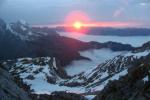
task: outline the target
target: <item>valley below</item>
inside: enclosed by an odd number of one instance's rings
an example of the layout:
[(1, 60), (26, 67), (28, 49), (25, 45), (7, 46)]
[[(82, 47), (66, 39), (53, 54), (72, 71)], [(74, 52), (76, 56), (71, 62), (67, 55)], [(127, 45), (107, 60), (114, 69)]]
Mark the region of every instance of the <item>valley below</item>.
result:
[(94, 41), (97, 42), (104, 43), (109, 41), (122, 43), (123, 44), (129, 44), (133, 46), (134, 47), (136, 47), (143, 46), (141, 45), (150, 40), (150, 36), (149, 35), (147, 36), (137, 36), (139, 35), (135, 36), (137, 35), (132, 36), (128, 35), (129, 36), (123, 36), (107, 35), (108, 36), (102, 35), (95, 35), (89, 34), (85, 35), (87, 34), (78, 33), (74, 32), (75, 33), (63, 32), (57, 32), (62, 36), (64, 36), (72, 38), (86, 42)]
[(1, 100), (31, 100), (29, 99), (36, 100), (149, 100), (150, 98), (150, 55), (150, 36), (112, 36), (90, 35), (74, 33), (70, 33), (56, 32), (54, 29), (48, 28), (31, 27), (31, 26), (24, 22), (19, 21), (15, 23), (7, 24), (2, 20), (0, 20), (0, 72), (0, 88), (1, 86), (0, 94), (0, 98), (5, 98)]
[(0, 0), (0, 100), (150, 100), (150, 0)]

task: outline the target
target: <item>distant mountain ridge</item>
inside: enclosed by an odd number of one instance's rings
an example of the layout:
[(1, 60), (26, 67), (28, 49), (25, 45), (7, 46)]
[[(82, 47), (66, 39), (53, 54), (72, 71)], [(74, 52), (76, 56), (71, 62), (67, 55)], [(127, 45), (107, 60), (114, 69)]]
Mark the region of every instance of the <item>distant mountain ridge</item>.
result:
[[(97, 35), (112, 36), (150, 36), (150, 29), (148, 28), (118, 28), (104, 27), (90, 27), (86, 29), (89, 30), (85, 33), (91, 35)], [(66, 27), (57, 27), (55, 30), (62, 32), (66, 32), (66, 30), (67, 32)], [(84, 26), (83, 29), (84, 31)]]
[[(74, 39), (62, 36), (59, 35), (54, 29), (40, 28), (32, 28), (29, 24), (25, 23), (27, 22), (19, 21), (15, 23), (7, 24), (2, 20), (1, 19), (0, 30), (0, 58), (1, 60), (18, 58), (27, 57), (35, 57), (52, 56), (56, 57), (59, 59), (62, 66), (69, 64), (72, 60), (77, 59), (86, 59), (88, 60), (89, 59), (81, 56), (80, 57), (79, 51), (81, 51), (91, 49), (95, 49), (108, 48), (114, 51), (122, 51), (126, 50), (128, 51), (134, 49), (131, 45), (118, 43), (112, 42), (101, 43), (93, 42), (84, 42)], [(66, 55), (63, 54), (68, 54)]]

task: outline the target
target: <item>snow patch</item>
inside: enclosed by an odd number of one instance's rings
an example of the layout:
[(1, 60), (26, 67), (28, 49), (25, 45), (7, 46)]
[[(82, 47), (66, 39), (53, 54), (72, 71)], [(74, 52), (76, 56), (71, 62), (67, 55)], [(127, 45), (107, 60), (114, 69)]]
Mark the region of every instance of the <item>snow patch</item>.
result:
[(84, 97), (87, 98), (89, 100), (93, 100), (93, 98), (97, 95), (88, 95)]
[(135, 58), (140, 59), (138, 58), (143, 57), (149, 54), (150, 52), (149, 50), (145, 50), (147, 51), (141, 52), (136, 53), (130, 52), (126, 54), (125, 53), (125, 57), (132, 56)]
[(23, 25), (26, 25), (28, 23), (26, 21), (21, 19), (21, 20), (18, 21)]
[(53, 58), (54, 59), (53, 64), (54, 68), (57, 69), (58, 69), (56, 64), (56, 60), (57, 59)]
[(27, 29), (26, 27), (22, 26), (21, 25), (21, 29), (24, 31), (28, 30)]
[(148, 81), (148, 76), (147, 76), (143, 78), (144, 83), (145, 82)]
[(110, 78), (105, 81), (99, 85), (91, 89), (91, 91), (101, 91), (103, 88), (104, 90), (104, 88), (110, 80), (118, 80), (121, 76), (125, 76), (128, 72), (126, 68), (125, 70), (119, 73), (114, 75)]

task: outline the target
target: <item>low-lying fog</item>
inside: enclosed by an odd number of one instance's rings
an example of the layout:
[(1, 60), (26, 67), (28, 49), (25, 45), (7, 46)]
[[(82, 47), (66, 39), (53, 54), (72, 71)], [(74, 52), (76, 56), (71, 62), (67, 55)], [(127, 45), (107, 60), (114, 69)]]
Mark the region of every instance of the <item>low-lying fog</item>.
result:
[(129, 44), (135, 47), (141, 46), (142, 44), (148, 41), (150, 41), (150, 36), (109, 36), (95, 35), (82, 35), (78, 33), (60, 32), (62, 33), (58, 33), (62, 36), (64, 36), (77, 39), (83, 41), (87, 42), (94, 41), (103, 43), (106, 42), (110, 41), (123, 43), (124, 44)]
[(66, 70), (69, 75), (74, 75), (87, 70), (91, 68), (95, 67), (100, 64), (107, 60), (108, 60), (122, 53), (125, 53), (123, 52), (114, 52), (108, 49), (100, 49), (98, 50), (91, 50), (80, 52), (81, 55), (85, 57), (87, 57), (91, 59), (91, 61), (83, 60), (76, 60), (71, 63), (71, 64), (66, 67)]
[[(87, 57), (91, 59), (91, 61), (83, 60), (76, 60), (71, 63), (71, 64), (66, 67), (66, 70), (69, 75), (73, 75), (78, 74), (89, 69), (93, 67), (95, 67), (100, 64), (107, 60), (108, 60), (122, 53), (125, 53), (123, 52), (114, 52), (108, 49), (100, 49), (98, 50), (90, 50), (82, 52), (80, 52), (81, 55), (85, 57)], [(150, 41), (150, 36), (109, 36), (93, 35), (82, 35), (78, 33), (60, 32), (62, 33), (58, 33), (62, 36), (64, 36), (76, 39), (87, 42), (94, 41), (103, 43), (106, 42), (110, 41), (123, 43), (124, 44), (129, 44), (135, 47), (141, 46), (142, 44), (148, 42), (146, 41)]]

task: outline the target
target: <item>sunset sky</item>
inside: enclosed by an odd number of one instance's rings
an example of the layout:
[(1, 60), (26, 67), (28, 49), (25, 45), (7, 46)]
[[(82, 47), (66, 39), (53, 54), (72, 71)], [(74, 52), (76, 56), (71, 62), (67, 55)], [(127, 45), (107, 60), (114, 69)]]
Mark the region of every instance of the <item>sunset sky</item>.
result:
[[(22, 19), (33, 25), (47, 25), (51, 26), (58, 25), (66, 25), (66, 20), (68, 16), (71, 18), (70, 14), (73, 12), (77, 11), (82, 12), (86, 16), (87, 20), (83, 21), (84, 24), (90, 25), (109, 26), (113, 26), (115, 25), (127, 27), (149, 27), (150, 29), (150, 0), (0, 0), (0, 18), (2, 18), (6, 21), (9, 22), (13, 22)], [(79, 17), (72, 21), (82, 21)]]

